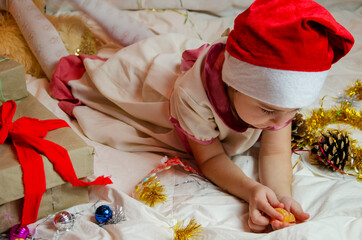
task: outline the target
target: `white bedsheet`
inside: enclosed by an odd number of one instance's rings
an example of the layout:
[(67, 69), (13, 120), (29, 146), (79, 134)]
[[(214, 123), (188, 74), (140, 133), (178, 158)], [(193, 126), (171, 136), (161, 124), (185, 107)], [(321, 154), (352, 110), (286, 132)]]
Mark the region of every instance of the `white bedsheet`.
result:
[[(247, 217), (248, 207), (246, 203), (227, 194), (208, 182), (192, 176), (187, 172), (174, 168), (160, 175), (161, 182), (167, 187), (168, 202), (151, 208), (131, 197), (135, 185), (153, 169), (161, 164), (162, 155), (151, 153), (127, 153), (92, 141), (84, 136), (78, 124), (58, 108), (57, 101), (50, 96), (47, 80), (27, 76), (27, 89), (59, 118), (65, 119), (80, 136), (90, 145), (95, 147), (95, 175), (111, 175), (114, 185), (90, 187), (91, 203), (72, 207), (66, 211), (77, 213), (76, 224), (72, 230), (60, 236), (60, 239), (93, 239), (160, 240), (173, 238), (173, 227), (179, 219), (188, 221), (194, 218), (203, 228), (200, 239), (240, 239), (299, 239), (317, 240), (324, 239), (362, 239), (362, 183), (351, 177), (332, 179), (316, 175), (300, 160), (294, 169), (293, 194), (307, 212), (312, 216), (307, 222), (269, 233), (251, 233), (247, 225)], [(320, 97), (327, 95), (333, 97), (343, 94), (343, 90), (354, 83), (358, 78), (362, 78), (362, 1), (324, 0), (319, 2), (328, 8), (337, 20), (349, 30), (355, 38), (356, 42), (351, 52), (333, 67)], [(181, 14), (182, 10), (159, 11), (143, 10), (141, 11), (129, 11), (130, 15), (152, 28), (156, 33), (178, 32), (193, 36), (199, 36), (212, 42), (228, 27), (232, 26), (236, 11), (230, 11), (230, 15), (221, 17), (199, 12), (189, 12), (189, 20), (184, 24), (185, 16)], [(124, 207), (127, 220), (117, 224), (100, 227), (95, 222), (94, 213), (95, 207), (102, 204), (119, 205)], [(256, 162), (257, 146), (243, 156), (238, 156), (234, 160), (249, 176), (257, 179)], [(56, 231), (50, 219), (42, 219), (28, 227), (36, 229), (36, 237), (51, 239)], [(104, 46), (99, 55), (112, 54), (119, 47), (113, 44)], [(109, 41), (96, 24), (89, 20), (93, 30), (105, 41)], [(362, 143), (362, 137), (360, 131), (348, 128), (353, 132), (353, 137)], [(325, 101), (325, 107), (336, 104), (332, 97)], [(297, 155), (293, 155), (292, 162), (296, 163), (299, 159)], [(317, 102), (308, 109), (319, 107), (321, 103)], [(65, 8), (56, 10), (62, 12)], [(360, 111), (361, 105), (356, 105)]]

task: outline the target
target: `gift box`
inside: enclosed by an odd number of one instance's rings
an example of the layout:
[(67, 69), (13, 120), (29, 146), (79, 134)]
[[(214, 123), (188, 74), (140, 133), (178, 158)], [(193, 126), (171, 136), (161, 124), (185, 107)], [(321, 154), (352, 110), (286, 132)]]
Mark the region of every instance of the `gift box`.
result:
[[(19, 222), (21, 216), (24, 193), (23, 174), (22, 169), (13, 146), (8, 139), (5, 143), (0, 145), (0, 232), (6, 231)], [(38, 214), (38, 219), (66, 208), (83, 203), (89, 202), (87, 186), (73, 187), (70, 183), (66, 183), (54, 169), (52, 164), (46, 157), (42, 155), (44, 166), (46, 181), (46, 191), (43, 195)], [(48, 132), (44, 139), (48, 140), (61, 146), (67, 150), (76, 174), (79, 179), (93, 174), (93, 155), (94, 151), (93, 147), (89, 146), (69, 127), (63, 127)], [(35, 118), (40, 120), (53, 119), (57, 118), (33, 96), (29, 96), (19, 101), (16, 110), (13, 121), (21, 117), (26, 117)]]
[(0, 102), (4, 102), (11, 99), (14, 100), (22, 99), (28, 95), (25, 79), (25, 73), (24, 66), (17, 62), (13, 60), (0, 55)]

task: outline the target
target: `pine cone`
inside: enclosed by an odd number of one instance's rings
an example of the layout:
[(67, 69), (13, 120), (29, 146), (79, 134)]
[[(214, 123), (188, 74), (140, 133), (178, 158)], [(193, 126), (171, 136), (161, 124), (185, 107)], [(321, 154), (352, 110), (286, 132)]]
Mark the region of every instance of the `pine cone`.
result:
[(326, 132), (321, 134), (322, 136), (319, 141), (312, 144), (311, 154), (314, 154), (314, 157), (325, 165), (329, 169), (333, 171), (338, 170), (342, 172), (347, 162), (351, 161), (351, 146), (349, 137), (347, 133), (348, 132), (331, 129)]
[(307, 120), (303, 119), (303, 114), (299, 113), (297, 113), (293, 119), (292, 124), (292, 133), (291, 140), (292, 146), (297, 148), (300, 149), (305, 147), (307, 139), (306, 140), (307, 134), (307, 126), (306, 121)]

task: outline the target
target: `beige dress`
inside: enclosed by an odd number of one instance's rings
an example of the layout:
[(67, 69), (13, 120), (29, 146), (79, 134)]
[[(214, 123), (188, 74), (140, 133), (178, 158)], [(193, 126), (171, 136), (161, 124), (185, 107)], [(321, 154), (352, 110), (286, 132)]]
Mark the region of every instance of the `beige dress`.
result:
[[(202, 80), (203, 65), (210, 47), (205, 48), (192, 67), (185, 72), (181, 71), (181, 63), (182, 55), (185, 50), (198, 48), (206, 42), (179, 34), (167, 34), (143, 40), (120, 50), (108, 59), (103, 59), (92, 56), (69, 56), (62, 59), (59, 63), (51, 83), (52, 94), (59, 99), (61, 108), (72, 116), (76, 118), (84, 133), (91, 139), (124, 151), (135, 152), (161, 152), (170, 156), (189, 157), (184, 137), (188, 136), (199, 141), (204, 144), (209, 144), (214, 138), (219, 138), (223, 145), (227, 154), (231, 156), (243, 152), (251, 147), (257, 140), (262, 130), (239, 128), (234, 120), (231, 128), (225, 122), (224, 116), (220, 116), (210, 101)], [(222, 66), (223, 52), (218, 52), (218, 68), (219, 73)], [(218, 91), (212, 93), (214, 98), (218, 99)], [(224, 45), (225, 38), (221, 38), (219, 45)]]

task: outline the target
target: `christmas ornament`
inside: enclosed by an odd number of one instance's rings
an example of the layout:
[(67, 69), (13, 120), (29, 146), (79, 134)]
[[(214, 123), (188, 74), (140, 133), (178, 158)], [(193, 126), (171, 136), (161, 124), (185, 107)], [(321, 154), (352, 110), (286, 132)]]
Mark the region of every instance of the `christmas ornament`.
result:
[(351, 148), (353, 153), (353, 158), (351, 160), (351, 168), (355, 170), (359, 175), (359, 179), (361, 179), (362, 177), (362, 147), (356, 148), (358, 147), (354, 147), (353, 143)]
[(295, 218), (295, 216), (290, 212), (283, 208), (275, 208), (275, 210), (281, 214), (282, 214), (283, 218), (282, 222), (293, 223), (296, 221)]
[(305, 120), (308, 126), (308, 132), (309, 144), (315, 142), (318, 136), (318, 132), (324, 129), (331, 124), (347, 124), (360, 130), (362, 130), (362, 111), (357, 111), (348, 104), (342, 103), (340, 107), (336, 107), (326, 110), (322, 108), (316, 109), (318, 110), (313, 110), (310, 117)]
[[(334, 124), (338, 124), (348, 125), (352, 128), (362, 131), (362, 111), (359, 111), (354, 108), (355, 101), (360, 101), (362, 98), (362, 80), (358, 79), (354, 85), (345, 90), (345, 94), (336, 99), (340, 106), (335, 106), (328, 109), (323, 108), (324, 100), (326, 96), (322, 99), (322, 103), (320, 108), (312, 110), (309, 117), (305, 119), (301, 115), (295, 117), (293, 121), (295, 125), (292, 135), (292, 144), (293, 152), (300, 151), (300, 149), (309, 149), (315, 159), (332, 171), (337, 171), (343, 174), (355, 176), (359, 179), (362, 179), (362, 147), (357, 145), (358, 141), (349, 137), (349, 133), (343, 130), (327, 129), (328, 125)], [(306, 133), (301, 137), (304, 141), (295, 137), (297, 130), (299, 133), (299, 126), (303, 126), (305, 122), (306, 128)], [(357, 174), (346, 171), (343, 169), (355, 171)]]
[(153, 174), (153, 175), (144, 179), (141, 185), (136, 189), (138, 201), (139, 200), (143, 202), (147, 205), (151, 207), (155, 207), (155, 204), (164, 202), (167, 200), (166, 191), (163, 185), (161, 185), (157, 178), (156, 174)]
[[(323, 136), (322, 132), (328, 131), (327, 126), (331, 124), (344, 124), (362, 130), (362, 113), (357, 111), (349, 105), (344, 103), (338, 108), (334, 108), (326, 110), (322, 108), (313, 111), (310, 117), (306, 119), (308, 127), (308, 132), (306, 136), (307, 148), (311, 149), (315, 148), (314, 152), (317, 152), (317, 148), (316, 143), (320, 142)], [(345, 166), (347, 165), (348, 167), (353, 169), (357, 174), (357, 178), (362, 178), (362, 147), (357, 145), (357, 141), (349, 137), (348, 136), (350, 148), (349, 152), (348, 150), (345, 154), (349, 154), (349, 161), (345, 162)], [(326, 156), (322, 152), (318, 153), (324, 158), (322, 159), (317, 159), (321, 162), (328, 163), (328, 157), (324, 157), (322, 156)], [(347, 174), (342, 171), (337, 166), (333, 167), (333, 162), (331, 162), (329, 170), (330, 169), (338, 170), (342, 174)], [(349, 132), (345, 132), (343, 136), (347, 137)], [(351, 173), (347, 173), (350, 175), (353, 175)], [(323, 145), (325, 143), (320, 143)]]
[(12, 121), (18, 104), (13, 100), (8, 100), (0, 106), (1, 145), (7, 139), (11, 140), (19, 161), (22, 167), (24, 187), (24, 199), (22, 209), (21, 224), (24, 226), (36, 222), (41, 199), (46, 189), (46, 181), (42, 156), (43, 154), (49, 159), (57, 173), (65, 180), (75, 186), (104, 185), (113, 183), (109, 177), (99, 176), (92, 182), (86, 182), (79, 180), (75, 172), (73, 165), (67, 150), (61, 146), (43, 138), (48, 132), (60, 128), (69, 127), (66, 121), (59, 119), (54, 119), (40, 120), (28, 117), (22, 117)]
[(112, 218), (113, 212), (110, 207), (106, 205), (101, 205), (103, 206), (98, 207), (95, 212), (95, 217), (96, 221), (100, 224), (104, 224), (109, 220)]
[(134, 193), (134, 197), (149, 206), (153, 208), (156, 204), (165, 202), (167, 199), (166, 191), (163, 185), (158, 181), (157, 174), (162, 171), (167, 170), (176, 165), (181, 166), (185, 171), (189, 171), (199, 175), (199, 173), (188, 165), (184, 163), (177, 157), (169, 158), (165, 157), (161, 159), (162, 165), (153, 170), (137, 185), (136, 185)]
[(112, 217), (108, 222), (107, 220), (106, 224), (116, 224), (122, 221), (125, 221), (126, 220), (124, 210), (123, 212), (123, 207), (121, 206), (118, 206), (114, 207), (112, 211), (113, 211)]
[[(165, 187), (159, 182), (157, 175), (162, 172), (170, 169), (174, 166), (179, 166), (192, 175), (200, 176), (200, 174), (190, 166), (182, 161), (177, 157), (167, 158), (169, 157), (165, 157), (161, 159), (161, 165), (151, 171), (140, 183), (136, 185), (133, 193), (133, 197), (151, 207), (153, 207), (157, 204), (165, 202), (167, 198)], [(174, 236), (173, 240), (189, 240), (198, 238), (202, 229), (201, 225), (197, 223), (195, 219), (192, 219), (185, 227), (184, 222), (179, 222), (173, 227), (174, 231)], [(183, 183), (193, 182), (188, 180)]]
[(331, 129), (322, 134), (320, 140), (312, 144), (311, 152), (316, 159), (322, 162), (325, 166), (331, 170), (336, 171), (343, 172), (346, 164), (348, 162), (351, 160), (351, 149), (350, 140), (347, 133), (348, 132), (336, 130)]
[(199, 238), (202, 235), (198, 234), (202, 231), (202, 227), (201, 224), (198, 224), (195, 219), (192, 219), (185, 227), (183, 222), (177, 222), (176, 226), (173, 227), (174, 231), (174, 240), (190, 240)]
[[(324, 109), (323, 105), (324, 97), (320, 108), (312, 110), (308, 117), (304, 120), (300, 118), (304, 117), (296, 115), (297, 121), (302, 122), (306, 124), (307, 128), (307, 132), (305, 135), (306, 147), (311, 144), (317, 141), (320, 131), (325, 129), (328, 125), (333, 124), (346, 124), (358, 129), (362, 131), (362, 111), (356, 111), (356, 109), (352, 107), (352, 103), (348, 101), (342, 101), (339, 106), (335, 106), (329, 109)], [(362, 81), (358, 79), (354, 87), (350, 87), (350, 88), (347, 92), (348, 96), (353, 97), (361, 97), (361, 87)], [(343, 96), (343, 98), (347, 98), (347, 96)]]
[(360, 79), (358, 79), (353, 86), (349, 87), (346, 91), (346, 96), (350, 98), (353, 98), (360, 101), (362, 100), (362, 80)]
[(75, 222), (75, 218), (74, 215), (66, 211), (62, 211), (58, 213), (55, 215), (53, 222), (58, 231), (62, 232), (63, 231), (70, 231), (73, 227)]
[(19, 224), (13, 226), (10, 231), (10, 238), (8, 239), (12, 240), (21, 239), (21, 240), (26, 239), (30, 232), (28, 227), (27, 226), (23, 227)]
[(299, 113), (297, 113), (294, 117), (292, 123), (292, 134), (291, 138), (292, 146), (294, 149), (301, 149), (305, 147), (307, 143), (306, 139), (308, 132), (308, 128), (305, 119), (303, 118), (303, 114)]
[(124, 211), (122, 206), (116, 206), (111, 208), (110, 206), (106, 205), (102, 205), (98, 207), (95, 212), (95, 218), (99, 225), (102, 226), (108, 224), (116, 224), (122, 221), (126, 220)]
[(343, 91), (345, 92), (345, 94), (338, 97), (337, 98), (337, 102), (339, 103), (343, 103), (348, 104), (351, 106), (353, 106), (354, 105), (356, 101), (361, 101), (362, 99), (362, 80), (360, 79), (358, 79), (353, 86), (350, 86), (347, 90)]

